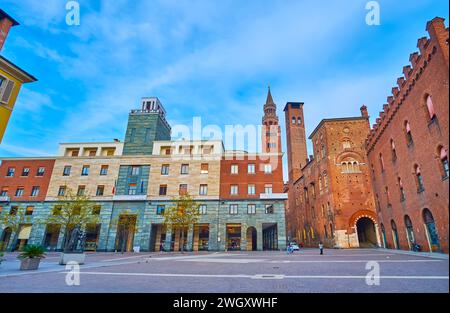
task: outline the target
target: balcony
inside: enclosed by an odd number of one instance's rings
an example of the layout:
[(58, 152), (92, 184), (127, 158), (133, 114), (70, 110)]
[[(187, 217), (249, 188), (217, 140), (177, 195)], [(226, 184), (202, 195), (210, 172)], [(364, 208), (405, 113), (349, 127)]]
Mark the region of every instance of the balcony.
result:
[(113, 201), (146, 201), (147, 199), (147, 195), (114, 195), (113, 197)]
[(287, 200), (288, 198), (288, 197), (287, 193), (271, 193), (269, 194), (263, 193), (261, 194), (260, 195), (260, 199), (266, 199), (264, 200), (273, 199), (278, 199)]
[(10, 202), (10, 197), (8, 196), (0, 196), (0, 203), (3, 202)]

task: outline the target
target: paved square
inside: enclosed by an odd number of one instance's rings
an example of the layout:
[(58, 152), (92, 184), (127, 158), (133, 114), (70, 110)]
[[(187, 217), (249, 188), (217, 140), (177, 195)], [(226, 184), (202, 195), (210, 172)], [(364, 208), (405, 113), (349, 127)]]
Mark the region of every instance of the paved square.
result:
[[(81, 267), (80, 286), (67, 286), (66, 281), (67, 272), (64, 266), (58, 266), (59, 254), (52, 253), (42, 262), (39, 272), (19, 272), (19, 261), (15, 259), (16, 254), (7, 254), (7, 261), (0, 266), (0, 292), (64, 292), (189, 292), (200, 293), (223, 292), (260, 292), (264, 293), (285, 292), (398, 292), (406, 293), (415, 292), (449, 292), (449, 265), (448, 256), (442, 255), (430, 256), (426, 254), (416, 254), (385, 250), (327, 250), (321, 257), (316, 249), (304, 249), (289, 256), (284, 252), (239, 252), (173, 253), (152, 253), (130, 254), (100, 253), (88, 254), (86, 264)], [(366, 282), (366, 276), (372, 268), (366, 269), (366, 264), (372, 260), (379, 264), (380, 284), (369, 286)]]

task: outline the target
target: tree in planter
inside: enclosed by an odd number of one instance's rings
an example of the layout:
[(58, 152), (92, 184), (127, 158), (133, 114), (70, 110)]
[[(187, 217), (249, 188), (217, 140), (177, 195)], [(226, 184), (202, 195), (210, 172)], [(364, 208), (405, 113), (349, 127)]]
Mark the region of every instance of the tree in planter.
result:
[(64, 229), (64, 237), (63, 252), (66, 253), (75, 252), (79, 250), (84, 251), (82, 235), (87, 225), (99, 223), (99, 216), (92, 213), (95, 206), (91, 201), (88, 195), (82, 195), (75, 193), (70, 189), (68, 188), (64, 196), (58, 197), (58, 202), (55, 206), (51, 215), (44, 220), (41, 220), (40, 223), (59, 225)]
[[(12, 245), (10, 250), (13, 251), (17, 244), (18, 240), (19, 232), (23, 224), (31, 224), (31, 216), (26, 215), (26, 210), (22, 208), (18, 207), (14, 209), (8, 214), (0, 215), (0, 225), (3, 225), (4, 230), (5, 229), (9, 228), (13, 237)], [(4, 248), (7, 249), (6, 245)]]
[(199, 210), (200, 204), (195, 201), (189, 194), (186, 194), (174, 199), (174, 205), (166, 209), (164, 213), (164, 222), (163, 222), (167, 230), (169, 227), (173, 230), (177, 231), (181, 231), (181, 252), (184, 253), (184, 236), (185, 230), (189, 231), (189, 230), (200, 218), (200, 214)]
[[(110, 229), (113, 224), (117, 224), (117, 229), (116, 250), (120, 251), (123, 254), (127, 249), (127, 244), (129, 237), (135, 230), (136, 225), (139, 220), (139, 212), (134, 213), (130, 210), (127, 209), (122, 211), (116, 218), (112, 219), (110, 225)], [(117, 245), (119, 245), (119, 249), (117, 249)]]

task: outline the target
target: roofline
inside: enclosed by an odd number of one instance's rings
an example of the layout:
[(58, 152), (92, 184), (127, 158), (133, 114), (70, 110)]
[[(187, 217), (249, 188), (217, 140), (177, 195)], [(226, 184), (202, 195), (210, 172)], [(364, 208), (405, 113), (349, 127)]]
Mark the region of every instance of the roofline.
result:
[(56, 157), (4, 157), (6, 158), (0, 157), (0, 161), (25, 161), (42, 160), (55, 160), (58, 158)]
[(7, 13), (4, 10), (0, 9), (0, 19), (2, 16), (7, 18), (14, 24), (11, 26), (16, 26), (20, 25), (19, 22), (18, 22)]
[(109, 141), (107, 142), (67, 142), (59, 143), (59, 145), (72, 145), (89, 144), (95, 145), (102, 144), (122, 144), (125, 142), (119, 141)]
[(319, 129), (320, 129), (322, 125), (328, 122), (346, 121), (353, 120), (366, 120), (366, 118), (361, 116), (357, 116), (359, 117), (352, 117), (338, 118), (322, 119), (321, 121), (313, 131), (308, 138), (308, 139), (312, 139), (312, 138), (318, 130)]
[(37, 78), (30, 74), (13, 63), (4, 57), (0, 55), (0, 66), (2, 62), (6, 64), (5, 65), (9, 67), (9, 70), (8, 68), (6, 69), (8, 73), (14, 77), (19, 79), (24, 83), (34, 82), (37, 81)]
[(283, 110), (285, 113), (289, 104), (300, 104), (298, 105), (303, 106), (304, 104), (304, 102), (287, 102)]

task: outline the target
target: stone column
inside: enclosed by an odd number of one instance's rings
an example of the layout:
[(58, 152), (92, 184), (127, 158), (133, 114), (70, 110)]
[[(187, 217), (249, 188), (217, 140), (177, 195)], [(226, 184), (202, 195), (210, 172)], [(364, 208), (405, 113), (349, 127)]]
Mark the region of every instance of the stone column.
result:
[(259, 223), (256, 225), (257, 235), (257, 251), (262, 251), (263, 249), (263, 234), (262, 225), (263, 224)]
[[(187, 231), (187, 251), (194, 251), (193, 242), (194, 233), (195, 229), (195, 225), (191, 226), (190, 226)], [(198, 239), (197, 241), (197, 248), (198, 246)], [(197, 250), (198, 252), (198, 247)]]
[(241, 241), (240, 250), (243, 251), (247, 251), (247, 225), (245, 224), (241, 224)]
[(172, 230), (170, 227), (167, 227), (166, 230), (166, 239), (164, 247), (165, 251), (170, 251), (171, 247)]

